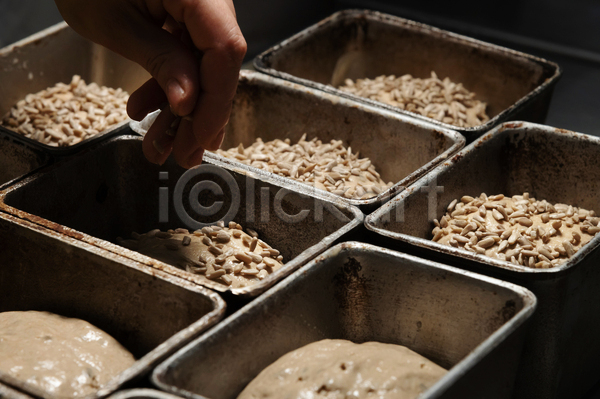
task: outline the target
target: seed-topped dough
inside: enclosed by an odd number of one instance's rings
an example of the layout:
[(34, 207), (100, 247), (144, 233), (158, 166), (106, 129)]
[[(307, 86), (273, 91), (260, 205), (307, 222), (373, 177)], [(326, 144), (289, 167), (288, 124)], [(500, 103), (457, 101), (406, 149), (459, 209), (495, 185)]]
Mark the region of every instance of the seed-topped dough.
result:
[(99, 86), (95, 83), (87, 84), (78, 75), (74, 75), (70, 84), (60, 83), (34, 94), (29, 94), (22, 100), (18, 101), (2, 119), (2, 125), (27, 137), (53, 147), (74, 145), (103, 131), (110, 128), (127, 119), (126, 105), (129, 97), (128, 93), (119, 88), (115, 89), (103, 86)]
[(447, 77), (443, 80), (439, 79), (435, 73), (431, 71), (431, 77), (425, 79), (415, 78), (408, 74), (400, 77), (383, 75), (373, 79), (358, 79), (354, 81), (348, 78), (339, 89), (346, 92), (378, 101), (446, 123), (460, 127), (472, 127), (480, 125), (488, 121), (489, 117), (486, 113), (486, 103), (475, 99), (475, 93), (469, 91), (460, 83), (454, 83)]
[(249, 147), (245, 148), (242, 144), (226, 151), (217, 149), (217, 154), (282, 176), (289, 177), (301, 182), (346, 198), (359, 199), (367, 199), (378, 195), (392, 186), (392, 182), (385, 183), (369, 158), (359, 158), (359, 153), (353, 153), (351, 147), (345, 148), (341, 140), (333, 140), (325, 144), (316, 137), (307, 142), (305, 133), (297, 143), (292, 145), (289, 139), (264, 142), (259, 138)]
[(434, 241), (444, 244), (462, 248), (474, 253), (481, 254), (513, 263), (534, 268), (551, 268), (565, 262), (587, 243), (600, 231), (599, 220), (594, 211), (559, 203), (553, 205), (545, 200), (539, 201), (526, 194), (507, 197), (501, 194), (490, 196), (483, 194), (476, 198), (468, 196), (453, 200), (447, 208), (447, 212), (439, 221), (435, 220), (435, 226), (432, 232)]
[(191, 273), (201, 275), (210, 280), (235, 288), (245, 287), (264, 279), (269, 275), (283, 266), (283, 256), (276, 250), (272, 249), (269, 245), (258, 239), (258, 234), (252, 230), (254, 237), (243, 231), (240, 225), (232, 222), (226, 227), (217, 225), (210, 227), (205, 227), (192, 233), (185, 229), (180, 229), (164, 231), (153, 230), (145, 234), (132, 234), (133, 239), (125, 240), (119, 240), (119, 244), (148, 256), (183, 269)]

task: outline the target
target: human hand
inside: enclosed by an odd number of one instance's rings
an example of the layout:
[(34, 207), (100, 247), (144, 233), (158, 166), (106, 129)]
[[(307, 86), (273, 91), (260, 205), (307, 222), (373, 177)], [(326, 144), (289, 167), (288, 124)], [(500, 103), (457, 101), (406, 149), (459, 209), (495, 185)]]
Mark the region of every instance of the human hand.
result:
[[(175, 159), (182, 167), (189, 168), (201, 163), (204, 150), (216, 150), (222, 142), (238, 80), (239, 72), (246, 49), (246, 43), (237, 23), (232, 0), (55, 0), (64, 19), (76, 31), (87, 38), (104, 46), (143, 66), (154, 77), (131, 94), (128, 104), (128, 115), (135, 120), (141, 120), (150, 112), (160, 108), (168, 112), (162, 112), (144, 138), (143, 149), (146, 158), (153, 163), (163, 164), (172, 152)], [(195, 53), (196, 49), (200, 50), (200, 58)], [(189, 116), (182, 119), (176, 116)]]

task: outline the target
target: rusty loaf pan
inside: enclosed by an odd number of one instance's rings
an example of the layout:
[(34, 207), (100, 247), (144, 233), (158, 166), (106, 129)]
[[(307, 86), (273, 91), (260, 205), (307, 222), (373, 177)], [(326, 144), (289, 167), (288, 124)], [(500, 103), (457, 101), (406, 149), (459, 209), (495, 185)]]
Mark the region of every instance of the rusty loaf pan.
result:
[(528, 290), (512, 284), (363, 243), (348, 242), (337, 245), (315, 259), (274, 288), (183, 348), (156, 368), (151, 379), (160, 389), (189, 398), (234, 398), (263, 369), (284, 354), (311, 342), (323, 339), (346, 339), (356, 342), (376, 341), (404, 345), (451, 371), (419, 398), (510, 398), (526, 327), (526, 321), (534, 311), (536, 299)]
[[(440, 218), (451, 201), (464, 195), (477, 196), (481, 193), (513, 195), (529, 192), (532, 197), (600, 211), (600, 138), (529, 123), (514, 122), (501, 125), (466, 148), (368, 217), (365, 223), (367, 228), (378, 234), (370, 239), (383, 245), (522, 285), (532, 291), (539, 301), (526, 342), (517, 383), (519, 398), (539, 397), (548, 398), (578, 397), (586, 392), (597, 381), (600, 364), (600, 292), (598, 288), (600, 284), (600, 235), (596, 237), (565, 264), (549, 269), (533, 269), (478, 255), (431, 241), (432, 222), (428, 218), (428, 211), (432, 211), (431, 218)], [(443, 187), (434, 206), (429, 207), (429, 193), (434, 186)]]
[[(84, 38), (71, 29), (66, 23), (62, 22), (0, 50), (0, 118), (7, 113), (14, 104), (30, 93), (35, 93), (60, 82), (69, 83), (73, 75), (78, 74), (89, 84), (93, 82), (110, 87), (123, 89), (131, 93), (150, 77), (148, 73), (138, 65)], [(127, 128), (130, 120), (126, 120), (98, 134), (75, 145), (66, 147), (53, 147), (25, 137), (4, 126), (0, 126), (1, 131), (48, 153), (59, 156), (71, 155), (94, 143), (122, 132)]]
[[(363, 216), (359, 209), (348, 205), (292, 193), (281, 185), (271, 184), (212, 165), (205, 165), (187, 172), (170, 160), (162, 167), (148, 163), (143, 156), (140, 136), (118, 136), (101, 143), (83, 154), (56, 164), (0, 192), (0, 209), (74, 238), (221, 292), (230, 291), (235, 295), (256, 296), (282, 278), (363, 225)], [(260, 238), (281, 251), (286, 266), (253, 286), (233, 289), (199, 275), (195, 275), (115, 244), (117, 237), (129, 238), (132, 232), (146, 232), (156, 228), (165, 229), (183, 227), (194, 230), (202, 226), (194, 223), (215, 223), (220, 219), (235, 220), (245, 228), (251, 228), (258, 232)], [(222, 190), (222, 195), (210, 197), (210, 191), (203, 191), (199, 202), (187, 201), (193, 189), (213, 180)], [(215, 201), (222, 202), (218, 213), (202, 215), (194, 210), (195, 205), (210, 207)], [(177, 193), (177, 187), (181, 188), (179, 200), (173, 200)]]
[(40, 167), (48, 165), (52, 159), (50, 155), (20, 140), (16, 140), (11, 136), (7, 135), (0, 131), (0, 187), (10, 184), (10, 182), (28, 174)]
[(109, 399), (181, 399), (180, 397), (164, 392), (152, 389), (144, 388), (137, 388), (128, 390), (120, 391), (110, 396)]
[[(562, 72), (557, 64), (536, 57), (415, 22), (378, 12), (363, 10), (346, 10), (338, 12), (262, 53), (255, 58), (255, 67), (259, 71), (337, 95), (349, 98), (426, 121), (462, 133), (469, 143), (500, 123), (510, 120), (528, 120), (534, 122), (544, 122), (548, 110), (553, 89)], [(447, 124), (373, 100), (346, 93), (331, 86), (334, 72), (343, 74), (343, 79), (374, 78), (380, 75), (392, 75), (400, 76), (408, 73), (416, 77), (427, 78), (434, 70), (441, 79), (447, 77), (477, 94), (476, 98), (488, 104), (487, 112), (491, 119), (484, 124), (475, 127), (463, 128)], [(345, 70), (335, 66), (353, 54), (355, 61)]]
[[(286, 186), (292, 187), (294, 191), (314, 193), (318, 195), (333, 196), (352, 205), (360, 207), (363, 212), (369, 213), (464, 146), (464, 138), (454, 131), (345, 99), (252, 71), (242, 71), (222, 149), (237, 147), (241, 142), (246, 148), (259, 137), (265, 141), (289, 138), (293, 144), (306, 132), (308, 140), (316, 136), (326, 143), (333, 139), (342, 141), (346, 147), (351, 146), (354, 151), (359, 151), (361, 157), (369, 157), (386, 182), (391, 181), (396, 184), (377, 196), (367, 199), (347, 199), (285, 177)], [(228, 159), (223, 159), (225, 167), (243, 174), (250, 173), (257, 178), (266, 181), (281, 181), (281, 176)], [(206, 157), (207, 162), (211, 162), (212, 157)]]
[[(101, 398), (147, 375), (156, 364), (221, 319), (225, 311), (225, 303), (216, 293), (158, 270), (137, 263), (78, 240), (4, 213), (0, 213), (0, 241), (3, 247), (0, 251), (0, 311), (21, 311), (30, 310), (47, 311), (69, 317), (76, 317), (89, 322), (110, 334), (129, 350), (139, 360), (88, 398)], [(22, 382), (10, 377), (0, 371), (0, 383), (10, 385), (30, 395), (50, 399), (54, 397)]]

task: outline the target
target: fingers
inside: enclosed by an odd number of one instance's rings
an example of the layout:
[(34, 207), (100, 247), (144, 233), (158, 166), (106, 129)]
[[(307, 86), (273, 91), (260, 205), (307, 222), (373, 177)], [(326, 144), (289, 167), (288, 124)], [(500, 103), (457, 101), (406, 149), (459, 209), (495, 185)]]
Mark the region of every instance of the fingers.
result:
[(164, 3), (168, 13), (176, 19), (185, 23), (194, 44), (203, 54), (200, 66), (200, 73), (199, 80), (201, 91), (193, 115), (193, 132), (198, 144), (207, 150), (214, 150), (219, 147), (214, 145), (223, 140), (218, 137), (229, 118), (232, 101), (236, 91), (240, 68), (247, 47), (232, 10), (232, 3), (228, 0), (206, 0), (194, 2), (173, 1)]
[[(178, 32), (171, 33), (161, 27), (167, 19), (167, 14), (163, 8), (162, 14), (157, 8), (153, 1), (136, 2), (121, 0), (105, 0), (104, 4), (97, 5), (98, 15), (93, 18), (86, 18), (91, 21), (84, 29), (89, 32), (92, 39), (141, 65), (152, 75), (164, 92), (174, 112), (180, 115), (188, 115), (193, 111), (198, 95), (200, 86), (198, 73), (199, 63), (191, 48), (183, 43), (178, 36)], [(96, 3), (101, 0), (88, 0), (92, 3)], [(153, 6), (151, 10), (143, 8), (146, 6)]]
[(158, 116), (148, 131), (144, 138), (142, 145), (143, 152), (145, 156), (150, 162), (161, 165), (164, 163), (169, 156), (173, 148), (173, 144), (175, 137), (175, 131), (178, 127), (171, 128), (172, 123), (177, 120), (177, 117), (170, 112), (167, 105)]
[(146, 82), (139, 88), (131, 94), (127, 103), (127, 112), (130, 118), (137, 121), (141, 121), (149, 113), (164, 107), (164, 104), (168, 102), (168, 100), (164, 92), (156, 80), (153, 78)]
[[(237, 23), (232, 0), (56, 0), (63, 17), (80, 34), (138, 63), (151, 73), (154, 78), (131, 95), (127, 111), (133, 119), (139, 120), (167, 100), (175, 114), (182, 116), (192, 114), (193, 122), (180, 125), (177, 141), (164, 133), (173, 122), (174, 116), (166, 111), (161, 114), (144, 139), (144, 152), (149, 160), (156, 163), (163, 163), (172, 149), (177, 162), (186, 168), (201, 162), (202, 148), (213, 150), (218, 148), (223, 139), (223, 129), (229, 118), (232, 102), (237, 86), (239, 72), (246, 50), (246, 43)], [(200, 62), (193, 51), (194, 47), (200, 50), (202, 57)], [(194, 46), (189, 45), (187, 37), (181, 38), (181, 32), (186, 35), (186, 29)], [(172, 32), (163, 29), (163, 25)]]
[(177, 163), (181, 166), (188, 169), (200, 164), (202, 161), (204, 150), (197, 141), (192, 129), (192, 124), (189, 120), (183, 119), (180, 124), (175, 139), (173, 146), (173, 155)]

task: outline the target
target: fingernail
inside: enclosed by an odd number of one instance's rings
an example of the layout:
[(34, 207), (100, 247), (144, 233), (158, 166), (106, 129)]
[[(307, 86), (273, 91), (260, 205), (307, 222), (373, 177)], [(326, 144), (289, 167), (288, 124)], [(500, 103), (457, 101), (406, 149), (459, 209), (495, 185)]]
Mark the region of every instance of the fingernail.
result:
[(191, 167), (196, 166), (202, 163), (204, 151), (204, 149), (198, 149), (188, 158), (187, 163)]
[[(171, 104), (177, 104), (182, 100), (185, 95), (185, 91), (180, 84), (176, 79), (170, 79), (167, 84), (167, 96)], [(173, 107), (171, 107), (171, 111), (176, 115), (177, 115), (174, 111)]]

